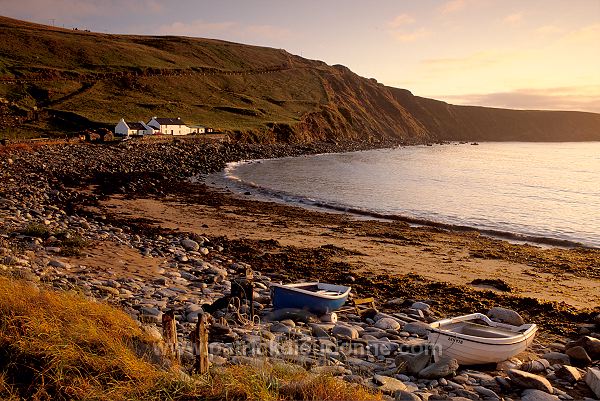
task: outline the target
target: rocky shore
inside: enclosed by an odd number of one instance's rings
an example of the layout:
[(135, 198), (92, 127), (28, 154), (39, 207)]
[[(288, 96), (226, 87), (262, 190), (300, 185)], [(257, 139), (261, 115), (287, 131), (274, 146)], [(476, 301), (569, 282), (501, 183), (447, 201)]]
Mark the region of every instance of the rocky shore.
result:
[[(462, 288), (430, 283), (415, 276), (410, 288), (389, 278), (360, 274), (328, 258), (347, 252), (334, 247), (322, 248), (311, 253), (301, 249), (288, 249), (275, 255), (271, 250), (280, 248), (276, 242), (255, 244), (252, 239), (235, 240), (158, 227), (145, 219), (127, 220), (110, 214), (98, 202), (117, 193), (123, 197), (181, 195), (187, 191), (185, 178), (220, 170), (229, 161), (371, 148), (374, 144), (258, 145), (227, 144), (185, 140), (165, 143), (124, 143), (113, 146), (76, 144), (0, 150), (0, 268), (3, 274), (58, 289), (78, 291), (88, 297), (118, 305), (135, 318), (149, 335), (160, 339), (162, 314), (171, 309), (176, 316), (182, 367), (192, 366), (193, 354), (189, 337), (200, 315), (210, 309), (215, 320), (210, 327), (210, 361), (215, 366), (227, 364), (268, 364), (280, 360), (384, 392), (386, 398), (401, 400), (491, 400), (496, 399), (551, 400), (592, 399), (599, 396), (597, 370), (600, 365), (600, 316), (596, 310), (574, 312), (572, 308), (523, 299), (470, 292)], [(546, 334), (526, 353), (498, 365), (466, 367), (444, 358), (435, 363), (425, 343), (426, 324), (466, 306), (479, 309), (495, 306), (538, 310)], [(356, 296), (377, 295), (377, 306), (362, 313), (347, 308), (337, 315), (337, 321), (295, 311), (272, 313), (268, 283), (317, 277), (354, 286)], [(231, 293), (232, 285), (250, 268), (254, 269), (254, 305), (259, 319), (251, 321), (247, 306), (220, 305), (218, 301)], [(105, 253), (109, 260), (104, 266), (85, 262), (93, 251)], [(500, 308), (490, 311), (490, 315), (500, 320), (507, 319)], [(592, 264), (597, 255), (589, 250), (582, 265)], [(453, 308), (448, 305), (457, 297), (471, 300)], [(582, 267), (584, 273), (595, 279), (598, 270)], [(120, 262), (124, 257), (139, 258), (140, 263)], [(311, 265), (318, 263), (320, 271), (311, 271)]]

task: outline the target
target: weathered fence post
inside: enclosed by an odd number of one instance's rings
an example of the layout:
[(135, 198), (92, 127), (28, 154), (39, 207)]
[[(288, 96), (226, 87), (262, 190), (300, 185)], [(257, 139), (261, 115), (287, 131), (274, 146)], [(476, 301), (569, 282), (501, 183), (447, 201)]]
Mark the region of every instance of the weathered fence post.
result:
[(208, 327), (207, 329), (208, 319), (207, 314), (200, 314), (193, 337), (194, 339), (195, 364), (194, 369), (198, 374), (204, 374), (208, 372), (209, 366), (209, 361), (208, 357), (209, 353), (208, 346)]
[(174, 315), (174, 310), (168, 310), (163, 314), (162, 318), (163, 336), (169, 357), (173, 359), (177, 364), (179, 361), (179, 353), (177, 340), (177, 336), (176, 323)]

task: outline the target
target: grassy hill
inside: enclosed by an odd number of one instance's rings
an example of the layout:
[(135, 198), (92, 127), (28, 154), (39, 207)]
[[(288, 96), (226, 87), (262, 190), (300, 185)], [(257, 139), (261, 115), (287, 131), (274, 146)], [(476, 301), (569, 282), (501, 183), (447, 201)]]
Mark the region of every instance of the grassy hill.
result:
[(477, 107), (455, 106), (446, 103), (414, 96), (406, 90), (387, 87), (371, 79), (362, 78), (343, 66), (333, 66), (289, 54), (285, 50), (245, 45), (215, 40), (168, 36), (160, 37), (104, 34), (67, 30), (0, 17), (0, 136), (17, 136), (76, 132), (84, 128), (106, 126), (112, 128), (121, 117), (132, 121), (146, 120), (153, 116), (178, 116), (188, 123), (208, 125), (247, 140), (305, 142), (314, 140), (398, 138), (408, 141), (459, 140), (600, 140), (600, 114), (571, 112), (516, 111)]

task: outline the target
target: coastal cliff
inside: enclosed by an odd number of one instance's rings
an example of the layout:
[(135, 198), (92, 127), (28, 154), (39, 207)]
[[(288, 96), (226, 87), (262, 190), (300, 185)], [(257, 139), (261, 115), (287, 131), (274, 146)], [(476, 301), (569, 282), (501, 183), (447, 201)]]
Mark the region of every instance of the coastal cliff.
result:
[(280, 49), (252, 46), (216, 40), (167, 36), (163, 37), (103, 34), (57, 28), (0, 17), (0, 119), (4, 128), (0, 135), (11, 137), (77, 132), (89, 128), (112, 128), (121, 117), (131, 121), (148, 120), (152, 115), (178, 116), (188, 123), (208, 125), (237, 139), (252, 142), (304, 142), (350, 140), (377, 142), (390, 139), (412, 144), (442, 140), (488, 140), (569, 141), (600, 140), (600, 114), (577, 112), (527, 111), (451, 105), (440, 101), (415, 96), (407, 90), (388, 87), (374, 80), (361, 77), (345, 67), (302, 58)]

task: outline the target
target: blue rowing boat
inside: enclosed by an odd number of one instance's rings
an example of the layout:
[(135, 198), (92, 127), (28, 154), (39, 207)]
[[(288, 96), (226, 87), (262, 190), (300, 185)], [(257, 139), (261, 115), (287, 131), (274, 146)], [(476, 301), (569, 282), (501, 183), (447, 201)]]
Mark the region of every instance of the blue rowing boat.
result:
[(291, 308), (304, 309), (316, 314), (322, 315), (339, 309), (346, 301), (352, 288), (346, 286), (314, 282), (312, 283), (278, 284), (271, 284), (271, 291), (273, 307), (276, 311), (278, 309)]

